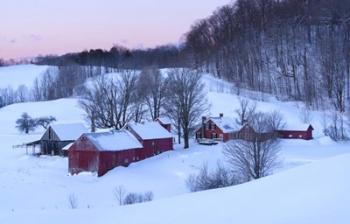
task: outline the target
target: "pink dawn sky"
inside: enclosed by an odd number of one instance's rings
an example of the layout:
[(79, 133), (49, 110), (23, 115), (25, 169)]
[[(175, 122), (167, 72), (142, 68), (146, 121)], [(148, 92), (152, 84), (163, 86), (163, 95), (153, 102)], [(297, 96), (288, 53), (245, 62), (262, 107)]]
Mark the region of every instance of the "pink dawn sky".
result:
[(230, 0), (0, 0), (0, 58), (10, 59), (50, 54), (60, 54), (94, 48), (110, 49), (115, 44), (120, 44), (129, 47), (153, 47), (157, 45), (172, 43), (178, 43), (183, 34), (187, 32), (192, 24), (197, 20), (209, 16), (218, 7), (230, 2)]

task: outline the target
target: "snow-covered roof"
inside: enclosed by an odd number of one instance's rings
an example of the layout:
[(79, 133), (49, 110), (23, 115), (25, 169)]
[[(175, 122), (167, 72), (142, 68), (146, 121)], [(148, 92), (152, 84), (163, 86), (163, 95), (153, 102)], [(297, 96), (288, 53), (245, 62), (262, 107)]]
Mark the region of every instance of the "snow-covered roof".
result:
[(210, 120), (215, 123), (215, 125), (221, 129), (224, 133), (229, 133), (237, 131), (240, 129), (237, 124), (235, 120), (231, 118), (227, 117), (211, 117), (207, 120)]
[(120, 131), (115, 131), (100, 133), (92, 133), (84, 134), (84, 136), (88, 138), (97, 148), (100, 151), (122, 151), (130, 149), (138, 149), (143, 147), (139, 141), (130, 132), (126, 130), (118, 130)]
[(136, 132), (136, 134), (140, 136), (143, 140), (156, 139), (160, 139), (171, 138), (173, 137), (171, 133), (170, 133), (157, 122), (145, 122), (147, 123), (139, 124), (141, 123), (136, 123), (128, 124), (128, 125), (132, 130)]
[(61, 141), (69, 141), (78, 139), (83, 133), (85, 133), (89, 132), (88, 130), (83, 124), (79, 123), (69, 123), (67, 124), (54, 124), (49, 126), (54, 130), (54, 131), (57, 135)]
[(75, 143), (73, 142), (68, 144), (61, 149), (64, 151), (68, 151), (70, 147)]
[(287, 123), (283, 128), (282, 130), (291, 130), (295, 131), (297, 130), (304, 131), (308, 129), (311, 124), (299, 123)]
[(157, 120), (159, 120), (162, 124), (167, 125), (168, 124), (172, 124), (172, 122), (170, 118), (168, 117), (164, 117), (166, 116), (162, 117), (158, 117)]

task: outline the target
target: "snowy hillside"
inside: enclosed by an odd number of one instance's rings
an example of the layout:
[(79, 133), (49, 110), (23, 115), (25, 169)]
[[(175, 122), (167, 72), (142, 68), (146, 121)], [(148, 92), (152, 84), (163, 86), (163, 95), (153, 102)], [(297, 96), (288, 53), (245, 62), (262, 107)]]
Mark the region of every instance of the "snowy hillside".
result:
[(3, 67), (0, 67), (0, 88), (12, 87), (13, 89), (17, 89), (19, 86), (24, 85), (29, 89), (31, 88), (35, 79), (39, 77), (46, 71), (51, 67), (49, 66), (42, 66), (27, 64), (29, 65), (19, 65)]
[[(322, 134), (325, 113), (313, 110), (305, 120), (302, 104), (295, 102), (281, 102), (271, 96), (262, 96), (258, 93), (241, 90), (240, 94), (248, 97), (257, 102), (257, 109), (264, 112), (278, 110), (284, 117), (288, 126), (297, 126), (311, 123), (315, 128), (314, 134), (315, 139), (311, 141), (295, 140), (283, 140), (281, 155), (282, 162), (275, 175), (260, 180), (234, 187), (193, 194), (189, 194), (185, 181), (189, 175), (196, 172), (206, 162), (210, 167), (214, 167), (218, 161), (225, 163), (221, 144), (214, 146), (201, 146), (192, 141), (190, 150), (183, 150), (181, 145), (175, 145), (176, 150), (133, 164), (129, 168), (118, 167), (99, 179), (93, 174), (85, 173), (75, 176), (68, 175), (67, 159), (59, 157), (35, 157), (25, 154), (25, 149), (11, 147), (20, 144), (38, 139), (43, 130), (39, 129), (29, 135), (20, 134), (15, 127), (15, 122), (24, 111), (33, 117), (54, 116), (59, 123), (75, 122), (85, 122), (84, 112), (79, 108), (77, 99), (72, 98), (53, 101), (15, 104), (0, 109), (0, 139), (2, 143), (0, 161), (0, 200), (7, 203), (0, 203), (0, 223), (18, 223), (26, 217), (26, 223), (63, 223), (70, 223), (78, 217), (80, 221), (88, 223), (99, 223), (101, 220), (109, 224), (119, 219), (121, 223), (239, 223), (283, 223), (288, 220), (292, 223), (331, 223), (346, 223), (350, 218), (345, 209), (350, 200), (347, 192), (350, 186), (346, 171), (350, 168), (349, 163), (349, 144), (335, 143)], [(239, 106), (239, 96), (236, 95), (237, 91), (232, 85), (206, 74), (204, 78), (210, 109), (210, 115), (217, 115), (221, 113), (234, 118), (234, 112)], [(124, 186), (128, 192), (140, 192), (153, 191), (155, 198), (155, 202), (131, 206), (119, 207), (113, 191), (118, 186)], [(78, 202), (78, 209), (73, 211), (69, 209), (68, 197), (73, 194)], [(264, 101), (254, 100), (263, 98)]]

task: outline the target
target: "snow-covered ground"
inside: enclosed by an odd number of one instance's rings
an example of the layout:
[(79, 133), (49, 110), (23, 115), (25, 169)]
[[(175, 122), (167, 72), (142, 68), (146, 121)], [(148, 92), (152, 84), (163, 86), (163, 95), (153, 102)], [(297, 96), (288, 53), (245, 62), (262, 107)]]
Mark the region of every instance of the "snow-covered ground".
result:
[(20, 65), (12, 66), (0, 67), (0, 89), (3, 88), (11, 87), (16, 90), (19, 86), (23, 85), (27, 87), (29, 89), (31, 88), (35, 79), (36, 78), (40, 77), (46, 71), (51, 67), (49, 66), (42, 66), (27, 64), (29, 65)]
[[(222, 144), (214, 146), (201, 146), (192, 142), (190, 150), (184, 150), (177, 144), (175, 150), (131, 165), (127, 168), (119, 167), (100, 178), (88, 173), (72, 176), (68, 175), (67, 159), (59, 157), (33, 157), (25, 154), (25, 150), (11, 146), (38, 139), (43, 130), (38, 130), (30, 135), (19, 134), (15, 127), (15, 122), (24, 111), (33, 117), (53, 115), (60, 123), (77, 122), (85, 122), (84, 113), (79, 107), (77, 99), (62, 99), (57, 101), (16, 104), (0, 109), (0, 140), (1, 144), (0, 169), (0, 203), (0, 223), (19, 223), (24, 221), (28, 223), (72, 223), (77, 221), (87, 223), (113, 223), (117, 221), (121, 223), (290, 223), (349, 223), (350, 215), (347, 211), (350, 201), (348, 191), (350, 184), (348, 172), (350, 165), (350, 144), (336, 143), (322, 134), (325, 113), (316, 111), (310, 111), (309, 121), (315, 128), (314, 134), (315, 139), (311, 141), (295, 140), (282, 140), (281, 165), (274, 175), (260, 180), (238, 186), (193, 194), (189, 194), (185, 181), (189, 174), (195, 173), (204, 162), (213, 167), (218, 161), (225, 162), (222, 152)], [(239, 97), (235, 95), (236, 91), (231, 85), (205, 74), (204, 79), (207, 89), (211, 115), (217, 115), (222, 112), (227, 116), (234, 116), (234, 112), (238, 107)], [(270, 96), (264, 96), (264, 101), (257, 101), (258, 111), (278, 111), (282, 113), (288, 125), (303, 125), (302, 106), (296, 102), (281, 102)], [(119, 207), (113, 191), (118, 186), (123, 186), (128, 192), (140, 192), (153, 191), (155, 198), (154, 202), (131, 206)], [(78, 202), (78, 209), (70, 211), (68, 199), (70, 195), (74, 195)], [(244, 93), (256, 99), (260, 97), (255, 93)]]
[[(282, 224), (294, 224), (327, 223), (348, 224), (350, 219), (349, 207), (350, 199), (348, 192), (350, 185), (348, 170), (350, 169), (350, 154), (345, 154), (337, 157), (315, 162), (252, 182), (237, 186), (185, 195), (155, 201), (147, 203), (115, 208), (111, 206), (104, 208), (97, 208), (92, 205), (73, 210), (58, 208), (50, 209), (46, 208), (20, 211), (16, 210), (8, 212), (0, 210), (0, 223), (25, 223), (29, 224), (46, 223), (58, 224), (65, 223), (84, 223), (88, 224), (103, 223), (158, 224), (199, 223), (203, 224), (222, 223), (233, 223), (248, 224), (253, 223)], [(35, 193), (31, 192), (35, 198), (41, 198), (42, 191)], [(95, 198), (103, 192), (99, 189), (95, 189)], [(90, 188), (93, 183), (85, 181), (84, 186)], [(23, 203), (28, 198), (22, 198)], [(80, 191), (86, 191), (83, 187)]]

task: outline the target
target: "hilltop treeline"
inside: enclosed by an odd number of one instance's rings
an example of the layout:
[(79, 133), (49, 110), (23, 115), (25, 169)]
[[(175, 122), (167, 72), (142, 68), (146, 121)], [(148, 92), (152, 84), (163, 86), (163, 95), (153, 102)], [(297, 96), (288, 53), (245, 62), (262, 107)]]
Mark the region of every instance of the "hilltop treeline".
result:
[(187, 67), (188, 60), (186, 60), (184, 48), (183, 46), (166, 45), (148, 49), (136, 49), (132, 50), (121, 46), (115, 45), (109, 50), (96, 49), (88, 50), (78, 53), (72, 53), (61, 56), (45, 56), (36, 58), (35, 63), (38, 64), (55, 65), (59, 66), (66, 65), (82, 65), (97, 66), (109, 68), (126, 69), (140, 69), (151, 66), (156, 66), (161, 68), (178, 67)]
[(338, 112), (346, 111), (346, 102), (350, 95), (350, 1), (344, 0), (238, 0), (233, 3), (220, 8), (208, 18), (198, 21), (185, 36), (185, 42), (181, 47), (173, 46), (165, 46), (143, 50), (131, 50), (117, 45), (108, 51), (100, 50), (93, 50), (56, 57), (41, 57), (36, 59), (37, 64), (64, 65), (69, 65), (73, 64), (111, 67), (120, 69), (127, 68), (138, 69), (149, 66), (156, 66), (160, 68), (171, 67), (190, 67), (202, 71), (211, 73), (236, 84), (237, 89), (244, 88), (273, 94), (282, 99), (304, 101), (310, 107), (319, 108), (323, 102), (330, 102)]

